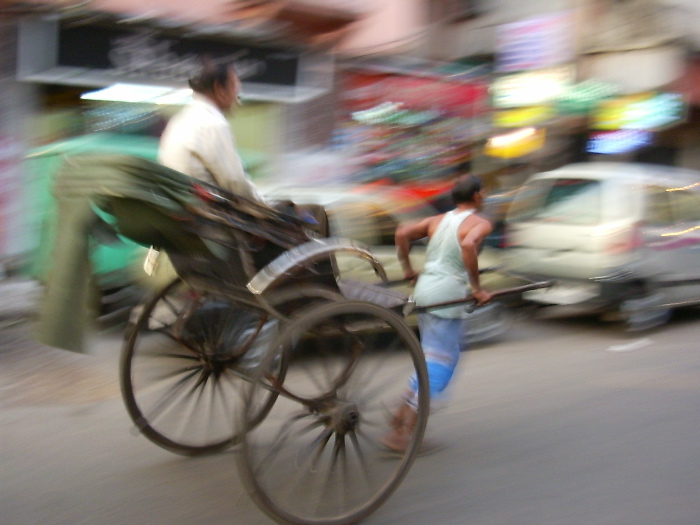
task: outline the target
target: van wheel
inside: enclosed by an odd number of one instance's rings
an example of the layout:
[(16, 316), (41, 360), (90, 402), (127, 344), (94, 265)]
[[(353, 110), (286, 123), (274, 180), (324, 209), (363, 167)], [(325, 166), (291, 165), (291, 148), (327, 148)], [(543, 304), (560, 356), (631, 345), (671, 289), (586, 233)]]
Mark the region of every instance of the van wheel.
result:
[(654, 293), (637, 299), (630, 299), (623, 302), (620, 309), (626, 324), (627, 331), (634, 332), (648, 330), (664, 324), (671, 318), (671, 308), (663, 305), (661, 295)]

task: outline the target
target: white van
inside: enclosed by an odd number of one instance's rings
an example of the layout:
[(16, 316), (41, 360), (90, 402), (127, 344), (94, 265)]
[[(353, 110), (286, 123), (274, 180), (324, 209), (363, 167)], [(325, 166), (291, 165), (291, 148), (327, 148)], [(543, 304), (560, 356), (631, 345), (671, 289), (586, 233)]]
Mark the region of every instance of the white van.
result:
[(700, 303), (700, 172), (665, 166), (625, 163), (581, 163), (532, 176), (519, 190), (509, 210), (506, 221), (506, 249), (503, 254), (506, 269), (534, 279), (553, 279), (557, 282), (552, 288), (525, 293), (526, 300), (545, 305), (576, 305), (588, 311), (616, 313), (634, 329), (651, 327), (666, 320), (672, 307)]

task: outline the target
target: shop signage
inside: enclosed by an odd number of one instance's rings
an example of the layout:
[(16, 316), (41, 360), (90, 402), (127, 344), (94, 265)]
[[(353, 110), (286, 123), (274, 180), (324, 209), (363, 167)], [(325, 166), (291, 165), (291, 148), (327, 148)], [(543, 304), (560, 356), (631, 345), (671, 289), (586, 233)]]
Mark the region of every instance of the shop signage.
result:
[(60, 27), (57, 66), (84, 68), (101, 71), (119, 78), (148, 78), (179, 82), (184, 82), (191, 74), (201, 56), (208, 55), (215, 61), (234, 63), (241, 79), (250, 82), (291, 86), (296, 83), (298, 54), (285, 50), (234, 44), (212, 40), (193, 38), (169, 38), (149, 30), (136, 31), (88, 26)]
[(488, 156), (505, 159), (512, 159), (531, 154), (543, 148), (545, 143), (546, 133), (545, 129), (539, 129), (528, 127), (490, 138), (485, 145), (484, 152)]
[(645, 130), (650, 131), (659, 130), (679, 122), (684, 119), (686, 108), (682, 95), (675, 93), (645, 93), (601, 101), (593, 112), (591, 128), (599, 130)]
[(621, 154), (633, 151), (652, 143), (652, 135), (650, 132), (641, 130), (616, 130), (618, 131), (601, 132), (593, 133), (590, 138), (587, 147), (588, 153), (601, 154)]
[(565, 12), (541, 16), (501, 25), (497, 29), (497, 38), (496, 47), (497, 53), (496, 68), (498, 72), (504, 73), (545, 68), (571, 61), (574, 57), (573, 46), (573, 18), (571, 14)]
[(19, 80), (96, 87), (104, 87), (119, 83), (172, 87), (186, 87), (186, 81), (202, 56), (206, 55), (215, 63), (233, 63), (244, 85), (244, 94), (250, 98), (296, 102), (309, 99), (327, 92), (332, 85), (333, 59), (327, 54), (306, 52), (301, 48), (284, 48), (233, 40), (199, 33), (176, 35), (153, 29), (90, 25), (70, 25), (54, 20), (31, 18), (20, 22), (18, 64), (17, 75)]
[(349, 73), (344, 76), (343, 98), (346, 109), (351, 112), (367, 110), (386, 102), (401, 104), (403, 109), (418, 111), (433, 111), (448, 115), (472, 118), (489, 112), (488, 85), (485, 81), (453, 82), (437, 78), (424, 78), (416, 76), (405, 75)]
[(519, 127), (532, 125), (540, 123), (552, 117), (555, 114), (550, 106), (533, 106), (533, 107), (502, 110), (495, 112), (493, 118), (494, 127)]
[(502, 76), (494, 80), (491, 87), (492, 105), (497, 108), (503, 108), (529, 106), (544, 104), (555, 101), (572, 86), (575, 74), (573, 65), (565, 65), (546, 69), (519, 73)]
[(602, 100), (619, 94), (620, 90), (619, 86), (594, 79), (590, 79), (571, 86), (558, 96), (557, 103), (557, 112), (572, 115), (582, 115), (587, 114), (594, 109), (597, 104)]

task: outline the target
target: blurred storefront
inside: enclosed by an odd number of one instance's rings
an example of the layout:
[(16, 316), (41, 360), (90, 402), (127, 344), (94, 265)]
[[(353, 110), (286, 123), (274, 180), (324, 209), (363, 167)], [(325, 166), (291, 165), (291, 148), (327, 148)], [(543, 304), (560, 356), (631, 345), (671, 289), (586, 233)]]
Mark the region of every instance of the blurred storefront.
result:
[(655, 1), (638, 2), (632, 1), (619, 6), (585, 4), (586, 8), (576, 13), (564, 11), (535, 17), (499, 26), (497, 32), (495, 77), (491, 89), (494, 112), (494, 137), (487, 145), (485, 158), (497, 159), (494, 170), (502, 184), (517, 185), (522, 181), (524, 173), (553, 168), (572, 162), (608, 160), (679, 164), (684, 162), (690, 141), (683, 130), (690, 129), (694, 113), (687, 94), (693, 81), (685, 80), (685, 90), (677, 84), (684, 62), (684, 52), (677, 33)]
[(658, 0), (630, 0), (616, 3), (590, 3), (584, 13), (585, 29), (579, 62), (580, 76), (617, 87), (617, 93), (598, 102), (588, 113), (588, 133), (585, 150), (589, 160), (615, 160), (676, 165), (685, 165), (684, 152), (688, 142), (685, 131), (693, 113), (687, 93), (678, 85), (687, 63), (687, 40), (683, 38), (683, 26), (672, 16), (673, 10)]
[[(243, 148), (279, 161), (279, 155), (315, 147), (327, 142), (333, 131), (336, 98), (334, 70), (336, 52), (350, 57), (367, 51), (392, 54), (411, 48), (411, 38), (424, 22), (422, 0), (383, 0), (371, 3), (340, 0), (269, 0), (252, 2), (240, 0), (203, 0), (195, 5), (184, 0), (146, 0), (138, 4), (127, 0), (98, 0), (87, 2), (56, 0), (8, 0), (8, 7), (0, 7), (0, 13), (9, 13), (20, 29), (20, 59), (18, 80), (40, 86), (108, 87), (116, 82), (151, 87), (184, 87), (185, 74), (197, 56), (205, 53), (217, 58), (232, 58), (243, 81), (244, 103), (232, 125), (246, 131), (237, 135)], [(42, 127), (47, 123), (60, 134), (71, 128), (57, 113), (66, 114), (60, 106), (45, 108), (52, 117), (40, 116)], [(148, 103), (157, 103), (161, 114), (167, 119), (174, 110), (164, 99), (180, 96), (174, 92), (149, 96)], [(51, 139), (39, 136), (39, 142)]]
[[(245, 165), (256, 180), (279, 168), (280, 153), (315, 141), (318, 130), (308, 127), (308, 113), (318, 114), (316, 103), (332, 98), (335, 63), (329, 47), (317, 44), (315, 40), (347, 26), (358, 18), (349, 11), (319, 7), (311, 14), (295, 2), (283, 2), (270, 18), (250, 20), (232, 9), (224, 16), (212, 16), (212, 6), (222, 9), (222, 3), (208, 2), (193, 16), (184, 16), (175, 11), (156, 10), (146, 14), (127, 2), (11, 1), (0, 6), (0, 57), (2, 64), (0, 116), (0, 173), (3, 191), (0, 200), (0, 264), (5, 257), (28, 252), (36, 241), (35, 220), (26, 216), (35, 208), (29, 190), (51, 175), (29, 171), (22, 159), (40, 146), (60, 143), (79, 135), (108, 132), (140, 137), (145, 157), (155, 158), (158, 137), (167, 119), (191, 97), (185, 81), (201, 55), (234, 63), (243, 83), (243, 103), (232, 122)], [(328, 123), (332, 123), (332, 107), (325, 107)], [(330, 135), (332, 124), (328, 124), (325, 134)]]
[(686, 120), (687, 106), (681, 94), (657, 91), (641, 93), (611, 98), (598, 104), (591, 116), (589, 140), (587, 150), (593, 156), (602, 156), (607, 160), (624, 160), (649, 162), (674, 165), (676, 161), (673, 151), (660, 145), (658, 141), (665, 131), (673, 128)]
[(341, 97), (336, 127), (335, 145), (359, 160), (355, 180), (359, 182), (375, 182), (381, 179), (394, 184), (424, 185), (468, 170), (476, 150), (490, 132), (490, 108), (488, 100), (488, 78), (482, 74), (467, 73), (468, 68), (462, 66), (462, 74), (444, 74), (436, 64), (424, 63), (400, 67), (399, 61), (384, 61), (380, 64), (352, 64), (341, 72)]
[[(19, 24), (19, 59), (17, 76), (20, 81), (51, 87), (54, 100), (69, 98), (77, 92), (82, 101), (73, 105), (83, 118), (102, 107), (107, 120), (126, 120), (138, 112), (150, 117), (156, 111), (164, 121), (190, 96), (185, 81), (199, 57), (206, 54), (214, 60), (226, 60), (234, 63), (242, 80), (244, 105), (232, 123), (234, 127), (242, 127), (247, 131), (238, 138), (241, 148), (248, 151), (250, 158), (272, 158), (284, 147), (284, 136), (276, 131), (285, 127), (285, 106), (304, 103), (322, 96), (331, 91), (333, 78), (333, 59), (326, 53), (319, 53), (304, 47), (245, 40), (239, 35), (210, 31), (206, 28), (179, 30), (165, 29), (159, 21), (125, 24), (118, 17), (102, 13), (87, 22), (68, 16), (60, 18), (36, 16), (22, 20)], [(38, 117), (46, 130), (47, 115), (56, 115), (58, 107), (49, 103)]]
[(501, 25), (496, 30), (496, 60), (490, 92), (490, 100), (493, 107), (493, 131), (484, 148), (479, 169), (489, 184), (502, 191), (508, 191), (522, 183), (526, 177), (536, 171), (564, 164), (570, 149), (570, 127), (560, 113), (559, 102), (575, 87), (577, 75), (572, 28), (574, 23), (572, 14), (566, 11), (541, 15)]

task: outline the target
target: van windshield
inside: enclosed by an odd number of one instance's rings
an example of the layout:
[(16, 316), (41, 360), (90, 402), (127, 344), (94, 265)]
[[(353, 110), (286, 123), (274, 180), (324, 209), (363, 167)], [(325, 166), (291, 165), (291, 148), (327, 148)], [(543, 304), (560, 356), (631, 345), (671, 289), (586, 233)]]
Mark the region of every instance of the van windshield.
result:
[(527, 182), (519, 191), (510, 209), (508, 218), (510, 222), (538, 221), (580, 225), (589, 225), (596, 224), (600, 221), (601, 211), (601, 183), (597, 180), (570, 178), (561, 178), (557, 179), (539, 179)]

